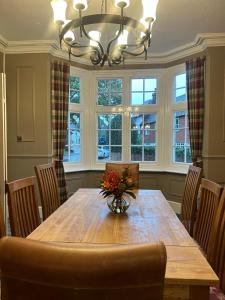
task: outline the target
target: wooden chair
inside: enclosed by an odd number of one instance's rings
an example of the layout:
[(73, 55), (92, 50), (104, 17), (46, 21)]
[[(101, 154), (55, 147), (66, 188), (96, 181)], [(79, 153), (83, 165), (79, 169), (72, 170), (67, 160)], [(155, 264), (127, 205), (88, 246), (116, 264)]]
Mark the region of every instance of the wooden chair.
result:
[(208, 248), (207, 259), (218, 276), (220, 280), (220, 287), (225, 294), (225, 188), (221, 197), (221, 198), (216, 215), (215, 220), (212, 227), (209, 244)]
[(134, 180), (134, 184), (135, 188), (138, 188), (139, 186), (139, 164), (137, 163), (127, 163), (129, 164), (121, 163), (106, 163), (106, 171), (114, 171), (119, 173), (120, 175), (126, 169), (124, 168), (128, 168), (128, 174), (132, 176)]
[(200, 206), (198, 211), (197, 216), (193, 237), (198, 243), (204, 252), (207, 254), (207, 251), (211, 232), (212, 226), (214, 222), (220, 199), (222, 188), (219, 184), (213, 182), (206, 179), (201, 179), (200, 198)]
[(194, 224), (196, 218), (197, 208), (197, 199), (202, 173), (202, 169), (194, 166), (190, 166), (187, 174), (185, 182), (185, 186), (183, 195), (181, 211), (181, 219), (183, 224), (191, 236), (193, 236), (193, 232)]
[(29, 177), (22, 179), (11, 182), (7, 184), (8, 198), (9, 219), (10, 219), (11, 232), (13, 236), (25, 237), (31, 233), (40, 223), (40, 219), (36, 197), (35, 192), (35, 177)]
[(76, 247), (54, 243), (48, 243), (26, 239), (8, 237), (4, 237), (0, 242), (0, 267), (2, 271), (1, 277), (2, 281), (2, 292), (3, 300), (48, 300), (52, 299), (57, 300), (74, 300), (78, 299), (87, 300), (115, 300), (133, 299), (146, 300), (163, 300), (164, 281), (166, 264), (166, 251), (165, 247), (162, 243), (154, 244), (146, 244), (93, 247)]
[(1, 203), (0, 204), (0, 238), (6, 235), (6, 230), (4, 220), (4, 216)]
[(47, 164), (36, 166), (35, 167), (35, 171), (37, 178), (40, 194), (42, 206), (43, 214), (43, 218), (44, 220), (56, 210), (60, 205), (60, 198), (59, 193), (58, 182), (56, 174), (54, 165), (50, 163), (51, 164)]

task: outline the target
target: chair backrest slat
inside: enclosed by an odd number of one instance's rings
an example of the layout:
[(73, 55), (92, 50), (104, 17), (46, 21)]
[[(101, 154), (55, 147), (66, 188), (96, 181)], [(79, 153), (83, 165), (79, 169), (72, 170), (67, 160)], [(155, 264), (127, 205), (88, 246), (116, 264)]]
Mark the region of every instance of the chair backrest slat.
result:
[(8, 198), (9, 216), (12, 236), (25, 237), (28, 235), (40, 224), (40, 220), (37, 201), (35, 193), (35, 177), (28, 177), (23, 179), (22, 179), (11, 182), (7, 184)]
[(120, 174), (127, 168), (128, 170), (128, 174), (133, 177), (134, 183), (134, 187), (137, 188), (139, 187), (139, 164), (137, 163), (106, 163), (106, 171), (114, 171)]
[(213, 182), (206, 179), (201, 179), (200, 198), (200, 205), (197, 216), (195, 228), (193, 237), (199, 244), (204, 252), (207, 254), (208, 247), (212, 226), (215, 220), (217, 210), (219, 205), (222, 188), (219, 184)]
[(183, 224), (191, 236), (193, 235), (194, 222), (195, 222), (197, 210), (197, 198), (200, 184), (202, 175), (202, 169), (194, 166), (190, 166), (187, 174), (185, 182), (185, 186), (183, 195), (181, 211), (181, 219)]
[(50, 164), (41, 165), (35, 166), (35, 171), (37, 178), (40, 194), (42, 206), (43, 214), (43, 218), (44, 220), (56, 210), (60, 205), (60, 198), (58, 184), (57, 176), (56, 174), (54, 165), (50, 163)]

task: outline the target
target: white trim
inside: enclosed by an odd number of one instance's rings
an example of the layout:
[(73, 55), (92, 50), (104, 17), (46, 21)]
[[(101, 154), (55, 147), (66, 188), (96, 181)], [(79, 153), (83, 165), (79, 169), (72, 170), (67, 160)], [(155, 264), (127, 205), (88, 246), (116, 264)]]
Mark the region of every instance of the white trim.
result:
[(1, 50), (4, 54), (6, 48), (8, 44), (7, 40), (1, 35), (0, 36), (0, 52)]
[[(202, 33), (197, 35), (195, 39), (191, 42), (182, 46), (178, 47), (163, 53), (151, 53), (149, 54), (147, 62), (142, 57), (131, 59), (127, 59), (126, 62), (127, 65), (132, 64), (138, 64), (142, 65), (151, 64), (156, 64), (169, 63), (176, 60), (183, 58), (190, 55), (196, 54), (203, 51), (209, 47), (214, 47), (225, 46), (225, 33)], [(8, 41), (0, 35), (0, 48), (2, 44), (5, 48), (5, 52), (8, 54), (36, 53), (48, 53), (61, 58), (68, 58), (67, 52), (61, 50), (59, 46), (57, 41), (51, 40), (36, 40), (14, 41)], [(71, 57), (71, 60), (89, 66), (92, 64), (89, 61), (83, 58), (78, 59)]]
[(168, 202), (170, 205), (172, 209), (173, 209), (176, 214), (180, 214), (181, 212), (181, 203), (176, 202), (172, 201), (167, 200), (169, 201)]

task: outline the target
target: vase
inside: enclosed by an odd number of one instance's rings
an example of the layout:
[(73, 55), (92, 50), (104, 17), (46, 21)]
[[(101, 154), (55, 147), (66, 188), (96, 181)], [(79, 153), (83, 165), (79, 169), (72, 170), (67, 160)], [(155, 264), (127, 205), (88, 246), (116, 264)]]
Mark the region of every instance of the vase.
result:
[(108, 197), (107, 202), (107, 204), (109, 208), (113, 213), (120, 214), (125, 213), (128, 208), (129, 208), (130, 204), (130, 202), (129, 197), (124, 198), (123, 196), (119, 197), (116, 196), (112, 197)]

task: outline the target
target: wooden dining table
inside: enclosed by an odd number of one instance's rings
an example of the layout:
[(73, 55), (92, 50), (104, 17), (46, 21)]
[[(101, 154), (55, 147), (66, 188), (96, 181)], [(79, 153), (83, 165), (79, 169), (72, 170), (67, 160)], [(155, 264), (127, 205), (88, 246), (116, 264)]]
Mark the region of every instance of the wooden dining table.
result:
[(55, 243), (64, 243), (65, 246), (70, 247), (84, 246), (87, 247), (94, 246), (99, 247), (109, 245), (124, 245), (143, 243), (154, 243), (160, 241), (164, 242), (167, 252), (167, 264), (165, 278), (164, 300), (208, 300), (209, 294), (209, 287), (218, 284), (218, 278), (208, 263), (195, 241), (191, 238), (163, 195), (161, 191), (157, 190), (135, 190), (136, 199), (132, 199), (130, 206), (125, 214), (117, 215), (110, 212), (107, 206), (106, 200), (99, 193), (100, 189), (80, 189), (73, 195), (35, 230), (27, 237), (30, 239)]

